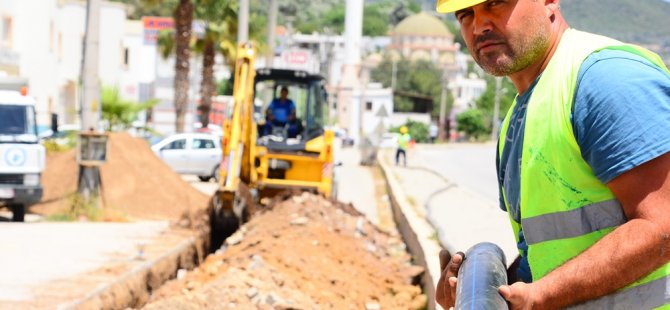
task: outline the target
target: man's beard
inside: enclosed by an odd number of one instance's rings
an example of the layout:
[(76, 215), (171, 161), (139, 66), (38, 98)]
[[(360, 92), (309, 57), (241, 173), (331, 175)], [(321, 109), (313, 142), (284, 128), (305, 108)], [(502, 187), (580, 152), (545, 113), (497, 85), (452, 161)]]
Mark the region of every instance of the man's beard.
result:
[(495, 76), (506, 76), (524, 70), (537, 61), (546, 51), (549, 45), (549, 32), (539, 27), (525, 28), (535, 30), (530, 34), (517, 40), (512, 39), (511, 41), (497, 34), (489, 33), (476, 38), (473, 45), (476, 46), (476, 42), (490, 40), (496, 42), (504, 42), (504, 49), (499, 51), (495, 51), (484, 54), (475, 51), (474, 60), (487, 72)]

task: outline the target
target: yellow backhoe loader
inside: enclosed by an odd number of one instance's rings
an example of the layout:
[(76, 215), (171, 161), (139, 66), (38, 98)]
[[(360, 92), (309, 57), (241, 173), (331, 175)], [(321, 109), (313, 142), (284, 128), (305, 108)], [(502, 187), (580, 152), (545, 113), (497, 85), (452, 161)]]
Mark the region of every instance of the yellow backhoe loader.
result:
[[(211, 218), (212, 224), (212, 246), (218, 246), (227, 235), (235, 231), (254, 211), (256, 202), (265, 197), (271, 197), (284, 190), (295, 188), (320, 193), (327, 197), (332, 197), (337, 189), (334, 180), (333, 149), (334, 132), (324, 129), (328, 109), (324, 78), (304, 71), (272, 69), (255, 69), (256, 52), (252, 44), (246, 43), (238, 47), (233, 90), (234, 104), (229, 107), (224, 124), (224, 134), (222, 140), (223, 159), (220, 168), (219, 188), (212, 200)], [(275, 122), (267, 111), (269, 103), (283, 91), (288, 91), (296, 109), (291, 121), (284, 124)]]

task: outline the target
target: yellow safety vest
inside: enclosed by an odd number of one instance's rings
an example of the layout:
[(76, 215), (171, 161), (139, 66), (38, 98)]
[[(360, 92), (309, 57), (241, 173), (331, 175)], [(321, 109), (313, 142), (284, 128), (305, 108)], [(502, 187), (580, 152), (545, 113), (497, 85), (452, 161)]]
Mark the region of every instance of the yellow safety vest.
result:
[[(536, 85), (527, 106), (520, 176), (520, 203), (521, 223), (516, 222), (510, 214), (510, 219), (517, 239), (521, 227), (528, 247), (527, 256), (533, 278), (537, 280), (572, 258), (578, 255), (626, 221), (621, 205), (608, 187), (595, 177), (591, 168), (583, 158), (574, 135), (570, 118), (579, 70), (584, 60), (592, 53), (605, 49), (625, 50), (645, 58), (667, 71), (660, 57), (644, 49), (605, 37), (569, 29), (563, 35), (556, 51)], [(591, 309), (648, 309), (660, 307), (670, 302), (670, 277), (670, 263), (662, 267), (616, 293), (591, 301), (579, 306)], [(502, 157), (508, 125), (516, 100), (507, 115), (500, 134), (498, 156)]]

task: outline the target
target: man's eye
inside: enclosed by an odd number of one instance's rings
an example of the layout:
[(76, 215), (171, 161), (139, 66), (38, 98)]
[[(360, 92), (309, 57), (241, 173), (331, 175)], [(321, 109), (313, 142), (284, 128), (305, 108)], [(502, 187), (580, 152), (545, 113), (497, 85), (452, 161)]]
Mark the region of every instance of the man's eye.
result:
[(462, 12), (464, 13), (459, 13), (456, 17), (459, 22), (460, 23), (462, 24), (465, 19), (470, 16), (471, 16), (471, 12)]

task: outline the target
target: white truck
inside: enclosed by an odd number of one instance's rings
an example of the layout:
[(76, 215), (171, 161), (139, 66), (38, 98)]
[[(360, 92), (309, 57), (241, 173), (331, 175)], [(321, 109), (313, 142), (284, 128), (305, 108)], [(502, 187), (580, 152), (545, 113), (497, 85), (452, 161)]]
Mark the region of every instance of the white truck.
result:
[(45, 148), (40, 144), (37, 133), (35, 105), (36, 103), (34, 99), (17, 91), (0, 90), (0, 206), (8, 207), (13, 212), (12, 221), (23, 222), (27, 207), (40, 201), (43, 191), (40, 179), (41, 174), (45, 166), (45, 159), (46, 155)]

